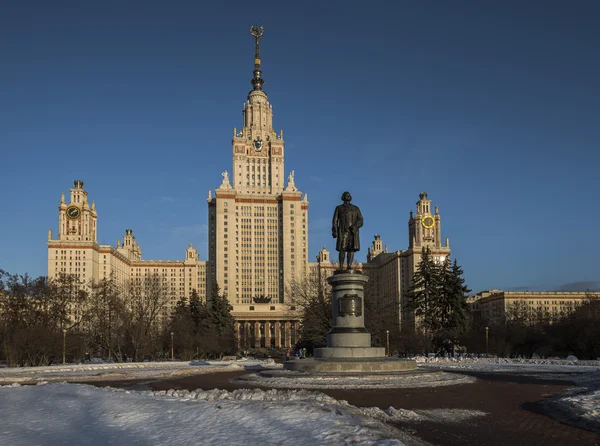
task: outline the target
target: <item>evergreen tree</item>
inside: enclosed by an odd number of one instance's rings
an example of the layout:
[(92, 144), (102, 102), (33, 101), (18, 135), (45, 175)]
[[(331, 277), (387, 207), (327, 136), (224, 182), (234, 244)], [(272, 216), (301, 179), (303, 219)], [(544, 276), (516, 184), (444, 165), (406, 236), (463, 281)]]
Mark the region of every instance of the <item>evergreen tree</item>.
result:
[(217, 327), (221, 333), (226, 333), (229, 331), (233, 331), (234, 319), (231, 313), (232, 307), (227, 299), (220, 292), (219, 286), (216, 283), (211, 294), (211, 302), (209, 310), (209, 313), (213, 326)]
[(189, 306), (190, 313), (195, 329), (194, 331), (196, 335), (200, 328), (201, 323), (201, 319), (207, 315), (207, 309), (205, 304), (201, 301), (196, 289), (193, 289), (190, 297)]
[(172, 316), (183, 315), (187, 313), (188, 309), (187, 302), (185, 296), (181, 296), (172, 312)]
[(441, 285), (441, 280), (440, 267), (434, 263), (429, 248), (422, 248), (421, 260), (414, 275), (412, 284), (407, 292), (407, 296), (410, 308), (414, 311), (417, 325), (424, 331), (426, 335), (431, 335), (440, 328), (440, 305), (439, 305)]
[(439, 329), (435, 336), (435, 344), (442, 350), (448, 352), (452, 352), (454, 347), (458, 344), (458, 338), (467, 328), (470, 314), (467, 300), (467, 295), (471, 290), (465, 286), (465, 279), (462, 277), (463, 271), (455, 259), (452, 265), (448, 256), (440, 270), (440, 297), (438, 303), (437, 313), (439, 317)]
[(200, 307), (201, 311), (200, 318), (200, 334), (204, 339), (204, 346), (207, 354), (214, 356), (221, 354), (234, 353), (236, 349), (236, 342), (234, 327), (235, 320), (231, 314), (232, 307), (226, 297), (221, 294), (219, 286), (215, 284), (212, 290), (211, 297), (210, 306), (206, 307), (205, 315), (202, 314), (202, 306)]

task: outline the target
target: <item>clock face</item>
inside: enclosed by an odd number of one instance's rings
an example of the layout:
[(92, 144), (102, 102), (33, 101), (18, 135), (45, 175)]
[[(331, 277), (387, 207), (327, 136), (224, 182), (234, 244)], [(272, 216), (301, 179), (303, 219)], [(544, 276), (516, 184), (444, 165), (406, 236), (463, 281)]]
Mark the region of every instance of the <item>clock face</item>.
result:
[(423, 228), (424, 227), (428, 229), (432, 228), (434, 226), (435, 222), (434, 218), (433, 217), (428, 215), (429, 216), (424, 216), (421, 221), (422, 221)]
[(67, 208), (66, 213), (68, 219), (74, 220), (78, 219), (80, 217), (81, 213), (80, 209), (76, 206), (72, 205)]
[(253, 142), (254, 147), (255, 151), (259, 152), (262, 150), (263, 146), (263, 142), (260, 136), (258, 136)]

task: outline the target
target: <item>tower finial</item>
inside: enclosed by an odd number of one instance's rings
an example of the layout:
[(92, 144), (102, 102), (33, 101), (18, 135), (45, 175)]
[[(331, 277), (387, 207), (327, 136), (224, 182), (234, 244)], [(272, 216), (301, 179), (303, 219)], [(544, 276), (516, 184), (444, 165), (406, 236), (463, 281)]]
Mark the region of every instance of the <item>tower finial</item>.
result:
[(262, 26), (257, 25), (253, 25), (250, 29), (250, 33), (255, 39), (255, 55), (253, 77), (251, 82), (255, 90), (261, 90), (264, 83), (262, 76), (260, 54), (259, 40), (264, 34), (264, 30)]

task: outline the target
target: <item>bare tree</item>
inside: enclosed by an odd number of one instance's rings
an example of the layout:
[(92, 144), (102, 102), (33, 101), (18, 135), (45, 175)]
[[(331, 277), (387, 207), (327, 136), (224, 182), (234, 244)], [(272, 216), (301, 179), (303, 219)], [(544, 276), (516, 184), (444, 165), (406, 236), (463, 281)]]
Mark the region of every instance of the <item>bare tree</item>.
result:
[(132, 281), (127, 284), (125, 290), (125, 307), (127, 311), (126, 327), (133, 355), (135, 361), (142, 359), (144, 355), (150, 354), (156, 351), (160, 336), (160, 324), (167, 322), (165, 317), (168, 305), (169, 293), (169, 288), (159, 275), (146, 276), (141, 282)]
[(300, 330), (300, 342), (307, 345), (309, 349), (326, 346), (326, 336), (332, 325), (331, 288), (327, 283), (325, 278), (320, 275), (309, 275), (301, 279), (290, 282), (287, 293), (291, 298), (292, 304), (299, 308), (303, 314)]
[(125, 339), (125, 330), (128, 317), (123, 297), (117, 287), (114, 278), (104, 278), (97, 282), (90, 283), (91, 294), (87, 311), (86, 336), (88, 346), (93, 350), (95, 354), (103, 356), (107, 355), (109, 359), (116, 355), (120, 360), (123, 356), (123, 350)]

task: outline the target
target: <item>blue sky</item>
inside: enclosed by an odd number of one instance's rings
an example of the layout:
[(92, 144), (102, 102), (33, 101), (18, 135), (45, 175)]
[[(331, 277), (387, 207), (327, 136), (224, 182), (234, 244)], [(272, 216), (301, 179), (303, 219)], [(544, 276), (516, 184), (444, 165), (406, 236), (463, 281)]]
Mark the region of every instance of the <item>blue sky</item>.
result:
[(442, 215), (442, 230), (473, 289), (522, 287), (548, 289), (569, 282), (599, 280), (600, 222), (598, 167), (600, 163), (600, 5), (596, 2), (507, 1), (291, 2), (102, 1), (6, 1), (0, 15), (0, 174), (0, 268), (16, 273), (45, 274), (47, 269), (46, 230), (57, 231), (57, 204), (76, 179), (82, 179), (99, 212), (99, 243), (114, 244), (131, 227), (146, 259), (182, 259), (190, 241), (207, 260), (207, 192), (220, 184), (222, 170), (231, 170), (231, 139), (233, 127), (241, 128), (241, 107), (252, 84), (253, 43), (248, 27), (258, 21), (266, 30), (260, 46), (266, 90), (273, 105), (275, 130), (283, 129), (286, 142), (286, 171), (295, 170), (296, 185), (309, 196), (309, 241), (311, 260), (323, 245), (334, 251), (330, 230), (331, 214), (342, 192), (349, 189), (364, 215), (361, 261), (374, 234), (379, 234), (392, 251), (407, 248), (407, 220), (420, 192), (427, 191)]

